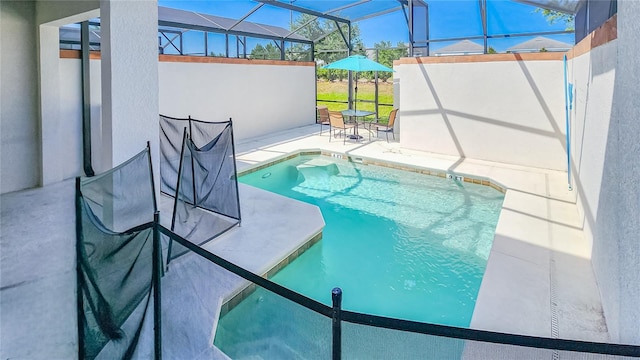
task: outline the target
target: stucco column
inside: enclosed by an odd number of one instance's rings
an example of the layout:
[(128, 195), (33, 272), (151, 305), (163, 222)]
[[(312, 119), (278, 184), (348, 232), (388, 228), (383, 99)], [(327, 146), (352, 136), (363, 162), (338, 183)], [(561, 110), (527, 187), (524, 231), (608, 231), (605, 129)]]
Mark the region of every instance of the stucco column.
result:
[(618, 184), (606, 187), (606, 192), (601, 192), (600, 198), (608, 198), (608, 210), (613, 211), (615, 218), (615, 223), (608, 222), (600, 233), (603, 245), (607, 247), (604, 259), (600, 259), (607, 268), (603, 270), (608, 276), (617, 275), (618, 284), (606, 287), (612, 291), (603, 294), (603, 303), (605, 307), (605, 314), (611, 338), (622, 343), (640, 344), (640, 309), (637, 301), (640, 296), (640, 275), (638, 268), (640, 261), (640, 221), (638, 215), (640, 211), (640, 166), (638, 160), (640, 156), (640, 144), (639, 140), (640, 126), (638, 119), (640, 90), (637, 85), (640, 80), (640, 59), (638, 59), (640, 26), (637, 20), (640, 15), (640, 3), (636, 1), (618, 1), (618, 47), (611, 121), (615, 126), (609, 130), (608, 144), (605, 159), (611, 161), (610, 152), (615, 155), (615, 166), (609, 167), (611, 171), (603, 175), (603, 183), (608, 180)]
[(158, 54), (157, 43), (158, 19), (157, 0), (100, 0), (101, 22), (102, 126), (102, 171), (122, 163), (145, 148), (147, 140), (151, 143), (156, 189), (158, 189), (159, 170), (158, 67)]
[[(39, 101), (39, 143), (34, 143), (27, 146), (38, 147), (36, 151), (40, 151), (40, 185), (46, 185), (58, 182), (70, 175), (63, 170), (69, 167), (69, 162), (76, 158), (75, 150), (71, 144), (75, 142), (69, 140), (77, 134), (67, 132), (70, 119), (61, 117), (61, 106), (65, 99), (61, 98), (60, 92), (62, 81), (60, 70), (60, 53), (59, 26), (79, 22), (99, 16), (96, 2), (91, 0), (86, 1), (36, 1), (35, 6), (35, 21), (37, 25), (38, 73)], [(25, 121), (28, 125), (28, 117)]]
[(41, 185), (47, 185), (63, 180), (62, 168), (61, 163), (64, 159), (64, 152), (60, 147), (61, 135), (58, 129), (60, 128), (59, 107), (60, 100), (58, 95), (60, 87), (59, 60), (59, 27), (54, 25), (39, 25), (39, 61), (40, 107), (41, 165)]

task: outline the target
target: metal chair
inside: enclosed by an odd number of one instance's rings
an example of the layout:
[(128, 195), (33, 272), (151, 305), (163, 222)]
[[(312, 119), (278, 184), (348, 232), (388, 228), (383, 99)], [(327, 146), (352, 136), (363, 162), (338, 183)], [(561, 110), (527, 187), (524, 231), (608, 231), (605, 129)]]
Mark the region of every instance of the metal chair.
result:
[(317, 109), (317, 122), (321, 127), (320, 131), (320, 135), (322, 135), (322, 127), (325, 126), (329, 126), (329, 132), (331, 136), (331, 125), (329, 117), (329, 111), (327, 107), (325, 106), (318, 106)]
[(393, 127), (394, 127), (395, 120), (397, 113), (398, 109), (393, 109), (390, 113), (388, 123), (385, 125), (376, 123), (372, 124), (376, 131), (376, 136), (379, 137), (379, 132), (383, 132), (385, 133), (387, 142), (389, 142), (388, 135), (390, 132), (392, 135), (394, 140), (395, 140), (395, 136)]
[(343, 133), (343, 144), (347, 143), (346, 142), (346, 133), (347, 129), (353, 129), (357, 124), (345, 124), (343, 116), (341, 112), (337, 111), (329, 111), (330, 125), (331, 126), (330, 131), (330, 136), (329, 141), (331, 141), (331, 130), (333, 130), (333, 136), (337, 138), (337, 134), (338, 129), (340, 133)]

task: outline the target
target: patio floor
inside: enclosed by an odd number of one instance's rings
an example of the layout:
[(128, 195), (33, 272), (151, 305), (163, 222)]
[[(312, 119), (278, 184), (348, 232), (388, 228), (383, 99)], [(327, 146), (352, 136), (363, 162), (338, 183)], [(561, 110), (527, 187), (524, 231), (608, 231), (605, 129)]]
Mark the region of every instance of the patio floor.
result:
[[(323, 150), (366, 159), (375, 159), (402, 167), (418, 167), (492, 180), (507, 189), (492, 248), (471, 324), (473, 328), (539, 336), (598, 341), (608, 341), (608, 336), (597, 287), (591, 266), (589, 249), (583, 235), (575, 204), (575, 194), (567, 190), (566, 173), (413, 151), (400, 148), (398, 143), (379, 140), (343, 144), (341, 139), (330, 142), (326, 131), (319, 137), (319, 125), (312, 125), (237, 143), (236, 150), (239, 171), (302, 150)], [(77, 343), (75, 304), (75, 240), (73, 180), (50, 186), (1, 195), (0, 312), (2, 341), (0, 351), (0, 358), (75, 358)], [(308, 226), (288, 244), (264, 257), (257, 256), (264, 252), (265, 246), (253, 246), (253, 256), (226, 245), (235, 243), (224, 237), (211, 243), (225, 256), (235, 257), (254, 272), (264, 271), (289, 253), (321, 228), (310, 209)], [(253, 190), (243, 187), (241, 202), (243, 217), (253, 211), (258, 229), (265, 229), (264, 221), (273, 222), (273, 214), (267, 219), (256, 204), (269, 204), (269, 199), (256, 202)], [(282, 234), (288, 234), (292, 223), (285, 218), (278, 230)], [(247, 230), (246, 240), (265, 239), (257, 232)], [(278, 213), (267, 209), (270, 214)]]

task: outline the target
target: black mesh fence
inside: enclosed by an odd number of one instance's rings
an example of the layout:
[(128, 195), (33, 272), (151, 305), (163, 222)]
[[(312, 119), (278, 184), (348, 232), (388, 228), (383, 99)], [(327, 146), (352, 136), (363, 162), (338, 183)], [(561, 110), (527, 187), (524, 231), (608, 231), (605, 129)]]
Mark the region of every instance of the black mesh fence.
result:
[(183, 133), (184, 129), (189, 129), (190, 119), (180, 119), (172, 118), (160, 115), (159, 122), (160, 120), (160, 188), (161, 192), (170, 196), (174, 196), (176, 191), (183, 139)]
[(78, 293), (79, 357), (90, 359), (98, 358), (113, 359), (145, 358), (153, 353), (153, 346), (138, 346), (143, 327), (149, 326), (150, 312), (152, 302), (153, 250), (154, 246), (153, 223), (156, 207), (149, 153), (147, 149), (118, 167), (95, 177), (77, 179), (76, 189), (78, 282)]
[(232, 120), (220, 122), (210, 122), (198, 120), (190, 118), (176, 118), (160, 115), (160, 157), (161, 191), (170, 196), (174, 196), (176, 192), (178, 180), (178, 176), (183, 144), (183, 134), (185, 130), (193, 142), (195, 148), (204, 149), (222, 135), (221, 143), (217, 146), (224, 146), (223, 150), (217, 150), (218, 154), (223, 153), (228, 157), (222, 159), (217, 159), (217, 162), (222, 163), (222, 169), (231, 172), (229, 168), (233, 168), (233, 175), (235, 175), (235, 163), (232, 158), (234, 150)]
[[(178, 119), (161, 116), (161, 163), (162, 191), (174, 197), (174, 207), (171, 230), (194, 243), (201, 245), (227, 231), (239, 223), (241, 218), (234, 152), (232, 121), (218, 122), (207, 122), (191, 119)], [(170, 241), (169, 259), (173, 259), (185, 253), (184, 248)], [(179, 131), (181, 147), (176, 147)]]

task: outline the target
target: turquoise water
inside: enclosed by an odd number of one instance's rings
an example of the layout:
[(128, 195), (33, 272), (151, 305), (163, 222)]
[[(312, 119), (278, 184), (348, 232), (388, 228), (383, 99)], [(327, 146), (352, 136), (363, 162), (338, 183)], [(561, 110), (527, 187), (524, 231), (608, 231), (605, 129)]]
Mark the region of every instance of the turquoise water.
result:
[[(331, 289), (339, 286), (343, 291), (343, 308), (359, 312), (418, 321), (464, 327), (469, 326), (481, 280), (485, 269), (504, 195), (488, 186), (458, 182), (441, 178), (369, 165), (358, 164), (322, 156), (301, 156), (241, 177), (241, 182), (316, 205), (321, 209), (326, 223), (322, 239), (272, 278), (275, 282), (331, 306)], [(247, 345), (260, 343), (260, 337), (287, 339), (286, 334), (280, 334), (278, 328), (287, 327), (288, 334), (310, 332), (315, 336), (301, 336), (305, 355), (317, 347), (319, 352), (330, 337), (330, 324), (325, 332), (321, 316), (259, 289), (220, 320), (215, 339), (216, 345), (232, 357), (240, 357)], [(292, 317), (306, 319), (297, 325), (278, 326), (278, 318), (288, 324)], [(262, 346), (278, 352), (284, 348), (267, 341)], [(297, 341), (287, 341), (287, 351), (299, 351), (289, 347)]]

